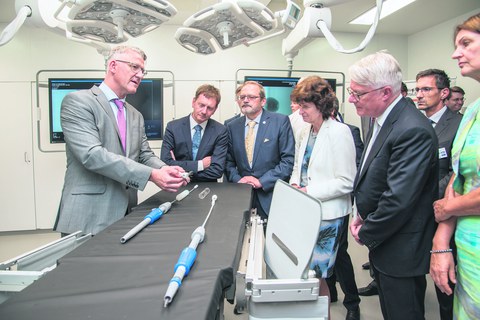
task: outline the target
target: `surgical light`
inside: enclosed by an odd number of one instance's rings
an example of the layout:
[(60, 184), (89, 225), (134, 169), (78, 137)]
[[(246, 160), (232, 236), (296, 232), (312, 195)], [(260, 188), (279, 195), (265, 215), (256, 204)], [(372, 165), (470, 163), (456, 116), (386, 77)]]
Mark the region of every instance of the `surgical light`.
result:
[(47, 27), (57, 31), (61, 30), (66, 33), (67, 38), (96, 47), (99, 52), (104, 53), (110, 50), (109, 44), (117, 44), (127, 41), (129, 37), (137, 37), (151, 31), (167, 21), (177, 13), (176, 8), (166, 0), (16, 0), (17, 19), (12, 22), (12, 26), (7, 26), (0, 39), (0, 45), (4, 44), (12, 38), (24, 21), (40, 27)]
[(242, 44), (246, 44), (255, 38), (263, 36), (276, 29), (278, 24), (277, 19), (272, 11), (259, 2), (251, 0), (224, 0), (221, 2), (206, 8), (193, 15), (184, 22), (183, 27), (179, 28), (175, 35), (176, 41), (188, 50), (202, 54), (210, 54), (215, 52), (219, 49), (227, 49)]

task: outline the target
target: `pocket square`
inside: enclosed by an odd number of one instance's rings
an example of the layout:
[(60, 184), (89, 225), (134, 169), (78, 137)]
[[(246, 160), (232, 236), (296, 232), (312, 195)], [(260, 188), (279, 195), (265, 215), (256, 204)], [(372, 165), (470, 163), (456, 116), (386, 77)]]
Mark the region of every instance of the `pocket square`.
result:
[(265, 138), (263, 142), (265, 143), (271, 141), (267, 138)]

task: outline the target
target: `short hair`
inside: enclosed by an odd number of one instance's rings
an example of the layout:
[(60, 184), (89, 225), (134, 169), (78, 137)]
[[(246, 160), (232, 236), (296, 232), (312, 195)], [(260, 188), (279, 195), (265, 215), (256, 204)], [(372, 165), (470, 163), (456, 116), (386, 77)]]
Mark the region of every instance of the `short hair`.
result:
[(453, 92), (454, 93), (459, 93), (463, 95), (464, 97), (465, 93), (465, 92), (461, 87), (457, 86), (452, 86), (450, 89), (449, 95), (446, 98), (446, 100), (449, 100), (451, 97)]
[(247, 85), (256, 85), (259, 89), (260, 98), (263, 99), (265, 98), (265, 90), (263, 86), (259, 83), (255, 81), (246, 81), (238, 87), (237, 88), (235, 92), (235, 95), (238, 95), (243, 88)]
[(448, 76), (444, 70), (436, 69), (429, 69), (421, 71), (416, 75), (416, 77), (417, 82), (420, 78), (431, 76), (435, 77), (435, 82), (438, 89), (449, 88), (450, 86), (450, 80)]
[(221, 100), (221, 95), (219, 90), (215, 87), (212, 85), (207, 84), (203, 84), (197, 88), (194, 99), (196, 100), (199, 96), (203, 94), (206, 98), (212, 98), (216, 99), (216, 105), (217, 107)]
[(463, 30), (471, 31), (472, 32), (479, 33), (480, 35), (480, 13), (477, 13), (477, 14), (470, 17), (461, 24), (457, 25), (456, 29), (455, 27), (453, 41), (455, 45), (456, 38), (459, 32)]
[(335, 101), (336, 97), (328, 81), (318, 76), (308, 76), (295, 86), (290, 96), (291, 101), (298, 103), (312, 102), (321, 113), (324, 120), (331, 117), (335, 107)]
[(408, 89), (407, 85), (403, 82), (401, 84), (401, 90), (402, 94), (403, 92), (408, 93)]
[(350, 79), (361, 85), (376, 88), (380, 88), (387, 85), (392, 87), (393, 94), (398, 94), (400, 93), (402, 78), (402, 72), (398, 61), (390, 54), (385, 51), (380, 51), (369, 55), (354, 63), (349, 69)]
[(107, 62), (111, 60), (116, 59), (118, 55), (125, 53), (129, 51), (133, 51), (137, 53), (142, 57), (144, 61), (148, 59), (144, 51), (137, 47), (133, 46), (121, 45), (122, 46), (117, 46), (111, 49), (111, 50), (107, 59)]

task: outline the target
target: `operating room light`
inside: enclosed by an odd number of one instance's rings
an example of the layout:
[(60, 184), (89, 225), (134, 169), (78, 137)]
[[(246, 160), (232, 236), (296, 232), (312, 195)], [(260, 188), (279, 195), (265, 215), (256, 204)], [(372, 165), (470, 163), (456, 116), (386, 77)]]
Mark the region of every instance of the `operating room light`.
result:
[(218, 48), (222, 50), (246, 43), (273, 30), (277, 27), (277, 21), (274, 15), (269, 9), (259, 2), (251, 0), (225, 0), (212, 6), (208, 7), (193, 15), (184, 22), (183, 27), (179, 28), (175, 35), (177, 42), (187, 49), (194, 52), (202, 54), (209, 54), (214, 53)]
[[(408, 5), (417, 0), (385, 0), (382, 6), (382, 11), (380, 17), (382, 19)], [(368, 25), (372, 25), (374, 21), (376, 9), (375, 7), (368, 11), (351, 21), (350, 24)]]
[(167, 1), (163, 0), (15, 0), (15, 6), (18, 17), (0, 34), (0, 46), (11, 40), (20, 27), (24, 22), (39, 27), (48, 27), (58, 31), (64, 31), (68, 39), (87, 44), (96, 48), (100, 53), (105, 54), (110, 50), (109, 44), (118, 44), (128, 41), (129, 37), (138, 37), (153, 30), (173, 17), (177, 12), (176, 8)]

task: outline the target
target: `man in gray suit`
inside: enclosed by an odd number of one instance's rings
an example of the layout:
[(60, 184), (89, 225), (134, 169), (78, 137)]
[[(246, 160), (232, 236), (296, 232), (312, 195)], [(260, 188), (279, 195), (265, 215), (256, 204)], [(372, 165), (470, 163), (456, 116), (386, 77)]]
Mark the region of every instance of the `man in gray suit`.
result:
[[(444, 102), (450, 94), (449, 89), (450, 85), (450, 81), (447, 74), (443, 70), (435, 69), (428, 69), (418, 73), (416, 77), (416, 89), (415, 87), (418, 108), (423, 111), (434, 127), (438, 140), (439, 185), (439, 199), (444, 197), (445, 190), (452, 175), (453, 171), (451, 164), (451, 150), (455, 136), (462, 118), (462, 115), (455, 111), (450, 110), (444, 103)], [(453, 319), (453, 295), (448, 295), (444, 293), (435, 285), (437, 297), (439, 303), (441, 320), (446, 320)], [(452, 236), (451, 248), (456, 248)], [(454, 287), (454, 283), (450, 283), (452, 291)]]
[(62, 103), (61, 120), (66, 146), (67, 166), (61, 200), (54, 230), (61, 232), (63, 235), (78, 231), (95, 234), (122, 218), (137, 201), (137, 189), (143, 190), (149, 180), (165, 191), (175, 192), (188, 181), (180, 174), (185, 171), (181, 167), (166, 166), (153, 152), (150, 148), (145, 134), (143, 117), (135, 108), (125, 102), (126, 95), (135, 93), (146, 72), (143, 66), (147, 55), (141, 50), (134, 47), (121, 46), (113, 49), (107, 60), (107, 67), (105, 79), (100, 86), (71, 93), (65, 97)]
[(243, 115), (227, 124), (229, 136), (229, 145), (226, 164), (226, 176), (229, 182), (250, 184), (254, 189), (252, 203), (252, 208), (257, 208), (257, 213), (265, 219), (268, 215), (275, 183), (279, 178), (287, 182), (293, 170), (295, 148), (293, 133), (288, 116), (262, 109), (266, 102), (265, 91), (262, 85), (253, 81), (247, 81), (236, 89), (237, 102)]

